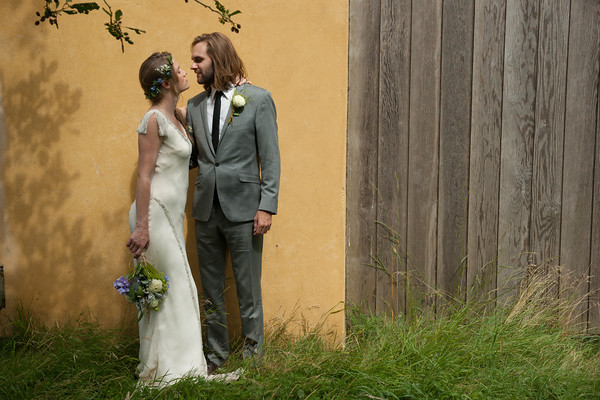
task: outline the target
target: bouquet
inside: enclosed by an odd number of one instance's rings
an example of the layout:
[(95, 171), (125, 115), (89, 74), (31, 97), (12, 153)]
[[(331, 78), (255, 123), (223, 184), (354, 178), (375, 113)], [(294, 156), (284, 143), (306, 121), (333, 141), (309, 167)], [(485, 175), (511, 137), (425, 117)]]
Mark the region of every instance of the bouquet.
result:
[(141, 255), (141, 260), (134, 264), (132, 271), (114, 281), (113, 285), (118, 292), (126, 297), (129, 302), (135, 302), (139, 315), (138, 322), (142, 318), (144, 314), (152, 310), (158, 311), (161, 300), (166, 296), (169, 285), (167, 276), (158, 270), (146, 260), (145, 255)]

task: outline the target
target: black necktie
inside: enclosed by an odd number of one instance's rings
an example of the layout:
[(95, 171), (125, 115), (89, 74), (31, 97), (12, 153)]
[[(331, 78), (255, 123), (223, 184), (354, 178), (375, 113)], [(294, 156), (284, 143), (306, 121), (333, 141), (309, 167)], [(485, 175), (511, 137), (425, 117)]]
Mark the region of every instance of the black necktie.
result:
[(214, 98), (214, 109), (213, 113), (212, 132), (212, 139), (213, 147), (216, 153), (217, 149), (219, 140), (220, 114), (221, 102), (221, 97), (223, 93), (220, 91), (216, 91)]

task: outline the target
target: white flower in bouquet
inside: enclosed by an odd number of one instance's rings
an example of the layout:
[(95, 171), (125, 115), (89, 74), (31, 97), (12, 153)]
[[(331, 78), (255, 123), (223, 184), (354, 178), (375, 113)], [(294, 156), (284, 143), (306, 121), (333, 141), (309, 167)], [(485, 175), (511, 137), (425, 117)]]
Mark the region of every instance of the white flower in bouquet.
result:
[(148, 304), (149, 308), (154, 309), (156, 309), (157, 308), (159, 303), (159, 299), (155, 298), (151, 298), (153, 299), (150, 299)]
[(243, 96), (238, 94), (239, 95), (235, 95), (232, 100), (232, 103), (235, 108), (241, 108), (245, 106), (246, 104), (246, 100)]
[(163, 283), (161, 280), (157, 279), (152, 279), (149, 284), (148, 287), (148, 291), (152, 293), (157, 293), (163, 290)]

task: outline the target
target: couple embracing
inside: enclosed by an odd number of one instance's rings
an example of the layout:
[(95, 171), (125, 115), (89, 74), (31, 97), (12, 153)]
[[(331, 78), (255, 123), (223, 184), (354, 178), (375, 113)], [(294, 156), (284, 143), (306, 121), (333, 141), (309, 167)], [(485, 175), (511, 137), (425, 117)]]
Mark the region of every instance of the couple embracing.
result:
[[(152, 105), (137, 128), (139, 153), (136, 199), (130, 208), (129, 223), (132, 234), (126, 244), (135, 258), (144, 253), (149, 262), (169, 277), (169, 290), (158, 311), (145, 313), (139, 323), (140, 345), (138, 373), (140, 381), (168, 383), (187, 376), (235, 379), (237, 374), (210, 375), (229, 357), (229, 341), (224, 297), (225, 289), (225, 259), (228, 251), (232, 263), (242, 323), (243, 356), (258, 364), (262, 356), (264, 339), (261, 287), (261, 267), (263, 236), (269, 231), (273, 215), (277, 211), (280, 165), (275, 105), (269, 92), (247, 83), (244, 65), (229, 39), (219, 32), (197, 36), (191, 46), (192, 68), (205, 91), (189, 100), (185, 110), (176, 107), (180, 94), (190, 87), (185, 72), (169, 53), (153, 53), (140, 67), (140, 84)], [(206, 347), (202, 342), (202, 329), (197, 292), (186, 254), (183, 225), (188, 186), (188, 169), (198, 166), (198, 173), (194, 188), (192, 215), (195, 220), (195, 232), (203, 295), (206, 299)]]

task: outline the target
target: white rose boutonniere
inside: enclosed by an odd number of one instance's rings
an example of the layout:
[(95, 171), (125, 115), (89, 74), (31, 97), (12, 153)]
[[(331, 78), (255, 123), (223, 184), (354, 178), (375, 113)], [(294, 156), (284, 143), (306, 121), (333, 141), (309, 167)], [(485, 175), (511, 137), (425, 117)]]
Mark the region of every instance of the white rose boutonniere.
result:
[(240, 93), (233, 95), (231, 102), (232, 113), (230, 116), (228, 123), (232, 123), (233, 117), (239, 116), (242, 111), (243, 111), (248, 99), (247, 98), (244, 93), (238, 94)]
[(232, 101), (233, 107), (237, 109), (242, 108), (246, 105), (246, 99), (241, 95), (237, 94), (233, 97)]

